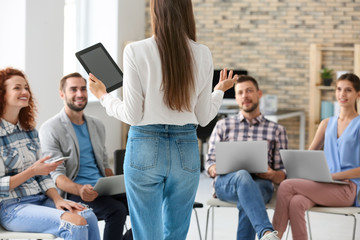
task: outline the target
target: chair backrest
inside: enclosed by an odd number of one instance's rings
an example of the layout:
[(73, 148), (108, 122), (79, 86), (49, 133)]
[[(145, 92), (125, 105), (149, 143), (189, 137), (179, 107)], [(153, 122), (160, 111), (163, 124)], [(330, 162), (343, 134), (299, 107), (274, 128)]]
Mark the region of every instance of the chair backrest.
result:
[(207, 138), (210, 137), (211, 134), (218, 120), (218, 119), (217, 115), (213, 120), (209, 122), (209, 124), (204, 127), (202, 127), (199, 125), (197, 129), (197, 137), (204, 142), (206, 142)]
[(124, 174), (123, 172), (123, 168), (125, 153), (125, 149), (118, 149), (114, 151), (114, 173), (115, 175), (119, 175)]

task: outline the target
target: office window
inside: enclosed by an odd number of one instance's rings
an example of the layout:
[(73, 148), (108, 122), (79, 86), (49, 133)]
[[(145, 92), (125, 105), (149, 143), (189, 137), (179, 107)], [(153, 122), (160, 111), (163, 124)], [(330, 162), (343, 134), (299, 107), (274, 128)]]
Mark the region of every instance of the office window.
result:
[[(117, 0), (107, 0), (105, 4), (103, 0), (94, 0), (90, 1), (86, 0), (65, 0), (64, 13), (64, 75), (73, 72), (78, 72), (84, 76), (87, 80), (88, 75), (75, 57), (76, 52), (95, 44), (101, 42), (115, 61), (116, 63), (118, 59), (118, 4)], [(88, 91), (89, 102), (98, 100)]]

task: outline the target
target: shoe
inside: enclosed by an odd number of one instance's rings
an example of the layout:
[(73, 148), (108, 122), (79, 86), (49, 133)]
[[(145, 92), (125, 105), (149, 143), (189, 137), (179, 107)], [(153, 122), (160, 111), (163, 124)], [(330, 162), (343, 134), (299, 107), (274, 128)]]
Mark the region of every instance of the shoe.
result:
[(274, 231), (268, 234), (264, 235), (263, 236), (260, 240), (280, 240), (279, 236), (278, 238), (277, 236), (278, 232), (276, 231)]

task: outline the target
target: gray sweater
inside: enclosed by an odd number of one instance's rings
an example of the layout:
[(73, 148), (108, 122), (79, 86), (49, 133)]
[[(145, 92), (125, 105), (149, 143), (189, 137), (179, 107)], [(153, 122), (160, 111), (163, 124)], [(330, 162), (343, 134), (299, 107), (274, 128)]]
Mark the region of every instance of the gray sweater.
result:
[[(51, 156), (53, 157), (70, 156), (70, 159), (59, 165), (55, 171), (51, 172), (51, 176), (56, 184), (57, 176), (66, 175), (69, 179), (74, 180), (78, 174), (80, 159), (80, 150), (76, 134), (70, 120), (66, 114), (63, 108), (59, 113), (42, 124), (39, 131), (39, 135), (42, 152), (42, 156)], [(105, 176), (105, 168), (110, 168), (105, 145), (105, 128), (102, 122), (96, 118), (84, 115), (88, 128), (89, 134), (93, 149), (97, 165), (102, 175)], [(59, 193), (64, 197), (66, 197), (66, 193), (60, 190)]]

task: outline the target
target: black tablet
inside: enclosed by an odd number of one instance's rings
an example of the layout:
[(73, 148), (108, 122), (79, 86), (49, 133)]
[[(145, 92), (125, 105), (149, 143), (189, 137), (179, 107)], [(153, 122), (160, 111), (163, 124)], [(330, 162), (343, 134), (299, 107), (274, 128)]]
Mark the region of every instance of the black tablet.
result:
[(88, 74), (91, 73), (94, 75), (105, 84), (107, 92), (110, 92), (116, 89), (121, 87), (123, 83), (123, 73), (104, 47), (100, 42), (94, 45), (80, 51), (75, 54), (78, 59), (83, 67), (84, 67)]

